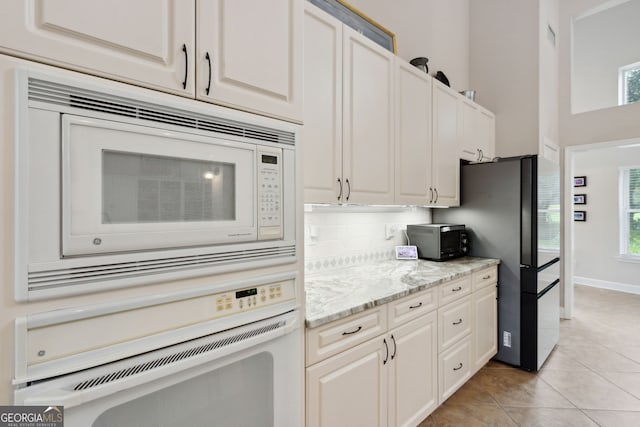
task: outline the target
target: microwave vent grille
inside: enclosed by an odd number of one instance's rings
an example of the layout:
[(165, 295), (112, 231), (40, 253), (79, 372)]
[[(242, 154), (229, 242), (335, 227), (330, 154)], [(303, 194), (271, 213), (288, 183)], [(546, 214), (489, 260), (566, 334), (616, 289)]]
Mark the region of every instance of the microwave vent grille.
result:
[(168, 106), (149, 103), (125, 97), (82, 88), (30, 77), (28, 90), (29, 100), (50, 104), (81, 109), (134, 118), (234, 136), (248, 138), (253, 140), (290, 145), (295, 145), (295, 133), (276, 129), (264, 126), (233, 120), (215, 116), (211, 116)]
[(169, 354), (165, 356), (156, 358), (149, 361), (140, 363), (99, 376), (82, 381), (73, 386), (73, 391), (80, 391), (89, 389), (97, 386), (115, 381), (175, 363), (210, 352), (228, 347), (233, 344), (245, 341), (254, 337), (263, 335), (286, 327), (286, 322), (281, 320), (247, 330), (238, 332), (232, 335), (216, 334), (212, 336), (213, 340), (207, 343), (199, 345)]
[(202, 254), (186, 256), (162, 258), (108, 264), (104, 265), (99, 264), (79, 267), (29, 272), (28, 277), (29, 291), (47, 290), (54, 288), (63, 288), (102, 282), (106, 280), (131, 279), (132, 277), (149, 276), (160, 273), (168, 273), (187, 270), (210, 269), (223, 269), (228, 266), (240, 262), (247, 263), (280, 258), (291, 260), (296, 256), (295, 244), (286, 246)]

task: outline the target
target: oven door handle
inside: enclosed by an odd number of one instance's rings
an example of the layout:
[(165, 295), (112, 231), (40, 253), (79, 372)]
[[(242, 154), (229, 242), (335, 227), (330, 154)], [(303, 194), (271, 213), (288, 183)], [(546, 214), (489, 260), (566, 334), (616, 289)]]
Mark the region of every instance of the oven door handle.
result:
[(56, 405), (72, 408), (101, 398), (200, 366), (215, 362), (222, 358), (293, 333), (301, 327), (299, 310), (293, 311), (249, 324), (129, 358), (124, 360), (62, 377), (53, 379), (21, 389), (16, 393), (16, 403), (28, 405)]

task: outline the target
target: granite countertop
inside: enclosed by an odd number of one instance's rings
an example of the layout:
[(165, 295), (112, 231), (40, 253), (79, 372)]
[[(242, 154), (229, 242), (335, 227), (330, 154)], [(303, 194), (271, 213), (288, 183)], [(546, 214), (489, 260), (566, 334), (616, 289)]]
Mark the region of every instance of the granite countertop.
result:
[(389, 302), (495, 265), (499, 264), (499, 260), (473, 257), (466, 257), (444, 262), (437, 262), (422, 260), (388, 260), (312, 274), (305, 277), (306, 304), (306, 327), (313, 328)]

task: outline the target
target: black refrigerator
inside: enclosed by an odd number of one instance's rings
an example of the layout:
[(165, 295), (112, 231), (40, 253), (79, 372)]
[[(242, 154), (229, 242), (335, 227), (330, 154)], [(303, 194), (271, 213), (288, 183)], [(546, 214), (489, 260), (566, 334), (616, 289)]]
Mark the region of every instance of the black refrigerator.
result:
[(466, 224), (470, 245), (469, 255), (501, 259), (498, 272), (498, 352), (494, 359), (531, 371), (538, 371), (559, 340), (560, 305), (559, 253), (560, 239), (560, 181), (558, 165), (536, 155), (500, 159), (490, 163), (474, 163), (461, 165), (461, 207), (432, 210), (433, 222)]

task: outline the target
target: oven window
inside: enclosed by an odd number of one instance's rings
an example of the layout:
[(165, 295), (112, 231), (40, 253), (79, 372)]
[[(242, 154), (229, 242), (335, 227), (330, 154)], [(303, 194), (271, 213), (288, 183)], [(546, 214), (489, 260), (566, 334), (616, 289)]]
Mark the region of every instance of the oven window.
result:
[(109, 224), (180, 222), (213, 221), (229, 221), (236, 219), (235, 186), (235, 164), (229, 163), (116, 151), (102, 150), (102, 224)]
[(263, 352), (220, 368), (208, 373), (148, 394), (111, 408), (100, 415), (93, 423), (92, 427), (123, 426), (156, 427), (192, 426), (257, 427), (274, 427), (274, 374), (273, 357), (271, 353)]

